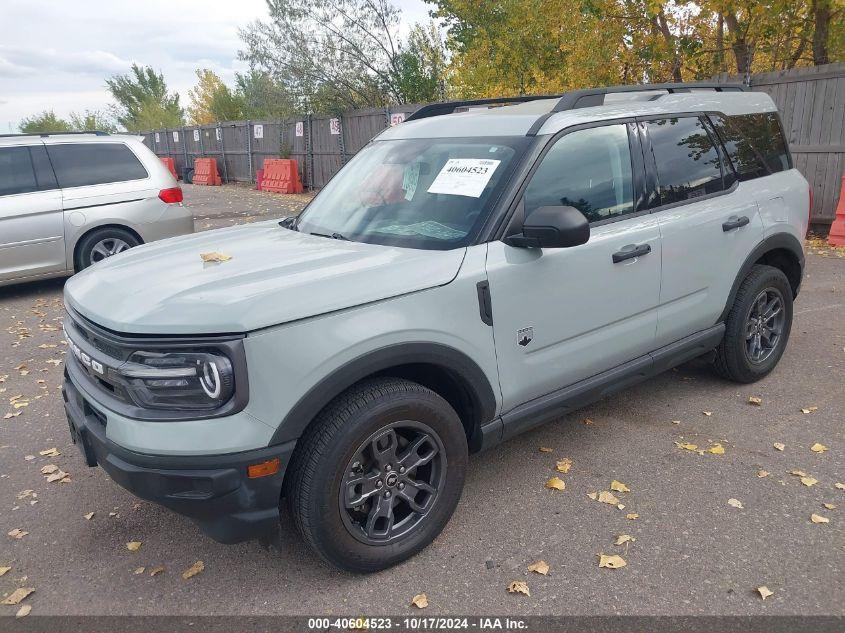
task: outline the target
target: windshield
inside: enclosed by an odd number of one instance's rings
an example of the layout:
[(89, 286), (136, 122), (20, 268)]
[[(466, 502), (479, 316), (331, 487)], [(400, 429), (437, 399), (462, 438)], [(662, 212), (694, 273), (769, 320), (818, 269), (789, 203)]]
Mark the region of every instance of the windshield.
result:
[(528, 143), (524, 136), (507, 138), (413, 139), (377, 141), (365, 147), (334, 177), (304, 211), (296, 227), (301, 231), (339, 239), (423, 249), (444, 250), (468, 245), (484, 222), (516, 163), (515, 158)]

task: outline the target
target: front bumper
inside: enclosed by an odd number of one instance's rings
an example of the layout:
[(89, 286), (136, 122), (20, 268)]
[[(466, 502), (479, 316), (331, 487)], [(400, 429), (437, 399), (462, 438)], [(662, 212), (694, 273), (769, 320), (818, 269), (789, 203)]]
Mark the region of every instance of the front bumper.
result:
[[(106, 416), (76, 386), (66, 370), (63, 388), (63, 395), (71, 437), (80, 449), (88, 466), (101, 466), (114, 481), (137, 496), (164, 506), (195, 521), (204, 533), (222, 543), (236, 543), (271, 533), (278, 528), (279, 504), (284, 473), (293, 450), (293, 443), (256, 450), (222, 455), (161, 456), (144, 454), (128, 450), (109, 440), (106, 434)], [(247, 477), (247, 466), (279, 458), (279, 471), (272, 475), (256, 478)]]

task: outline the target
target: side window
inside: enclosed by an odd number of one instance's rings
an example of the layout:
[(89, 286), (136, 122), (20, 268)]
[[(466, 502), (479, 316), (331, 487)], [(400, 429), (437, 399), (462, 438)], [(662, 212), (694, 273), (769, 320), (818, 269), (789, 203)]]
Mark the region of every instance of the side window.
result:
[(623, 124), (615, 124), (570, 132), (558, 140), (546, 154), (527, 187), (524, 198), (526, 216), (539, 207), (548, 206), (572, 206), (580, 210), (591, 223), (634, 212), (632, 166), (627, 126)]
[(120, 143), (87, 143), (83, 144), (68, 144), (48, 145), (47, 150), (60, 187), (65, 188), (128, 181), (146, 178), (148, 174), (138, 159), (128, 147)]
[(775, 113), (760, 113), (756, 114), (726, 116), (720, 115), (710, 115), (711, 120), (741, 181), (757, 178), (788, 169), (791, 165), (782, 131)]
[(30, 153), (34, 169), (39, 190), (53, 190), (58, 188), (55, 175), (52, 167), (49, 161), (45, 147), (43, 145), (30, 147)]
[(0, 196), (12, 195), (37, 191), (38, 187), (28, 147), (8, 147), (0, 149)]
[(664, 205), (693, 199), (705, 195), (721, 191), (723, 187), (719, 155), (712, 140), (698, 117), (678, 117), (648, 121), (647, 126), (656, 165), (659, 191), (659, 204)]

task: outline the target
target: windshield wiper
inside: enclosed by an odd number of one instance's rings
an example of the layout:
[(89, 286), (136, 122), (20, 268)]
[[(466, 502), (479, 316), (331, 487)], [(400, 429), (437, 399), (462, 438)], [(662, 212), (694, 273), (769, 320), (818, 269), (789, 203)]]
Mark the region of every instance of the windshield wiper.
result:
[(299, 230), (297, 224), (298, 216), (290, 216), (284, 218), (277, 223), (283, 227), (291, 230), (298, 231)]
[(350, 241), (348, 238), (337, 232), (334, 232), (330, 234), (321, 233), (317, 232), (311, 232), (310, 235), (329, 238), (339, 240), (346, 241)]

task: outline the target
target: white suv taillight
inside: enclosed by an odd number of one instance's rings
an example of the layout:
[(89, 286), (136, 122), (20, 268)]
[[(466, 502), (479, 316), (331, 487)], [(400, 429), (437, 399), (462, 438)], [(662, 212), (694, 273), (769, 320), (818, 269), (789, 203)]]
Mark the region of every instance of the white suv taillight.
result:
[(183, 193), (180, 187), (174, 187), (172, 188), (164, 189), (159, 192), (158, 197), (164, 202), (169, 204), (176, 203), (181, 203), (183, 200)]

